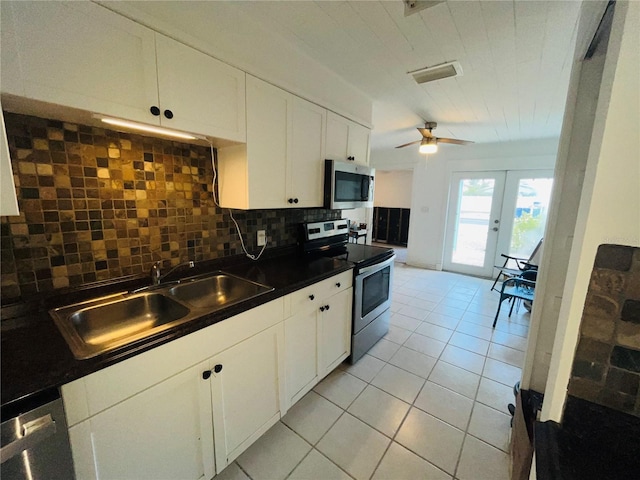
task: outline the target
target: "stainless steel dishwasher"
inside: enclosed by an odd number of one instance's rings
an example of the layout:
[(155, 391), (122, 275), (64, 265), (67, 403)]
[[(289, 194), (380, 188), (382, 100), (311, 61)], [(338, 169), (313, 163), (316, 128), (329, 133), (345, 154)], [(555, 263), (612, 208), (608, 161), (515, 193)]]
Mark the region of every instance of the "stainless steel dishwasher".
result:
[(4, 480), (75, 479), (66, 421), (61, 397), (57, 389), (51, 389), (19, 401), (2, 406), (1, 419), (0, 477)]

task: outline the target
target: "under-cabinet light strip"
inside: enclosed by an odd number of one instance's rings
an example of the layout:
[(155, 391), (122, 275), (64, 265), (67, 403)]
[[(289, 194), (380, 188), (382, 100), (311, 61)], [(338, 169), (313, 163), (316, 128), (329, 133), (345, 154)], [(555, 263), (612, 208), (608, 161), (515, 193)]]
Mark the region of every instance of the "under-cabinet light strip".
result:
[(189, 140), (194, 140), (200, 138), (193, 135), (168, 129), (138, 123), (109, 117), (97, 116), (102, 122), (109, 124), (146, 132), (175, 137), (177, 138)]

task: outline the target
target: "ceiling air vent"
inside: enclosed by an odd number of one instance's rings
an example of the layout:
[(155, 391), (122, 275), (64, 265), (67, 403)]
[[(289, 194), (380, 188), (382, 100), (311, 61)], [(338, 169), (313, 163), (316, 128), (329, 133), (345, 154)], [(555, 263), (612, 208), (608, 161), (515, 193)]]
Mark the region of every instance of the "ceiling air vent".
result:
[(403, 0), (404, 6), (404, 13), (405, 17), (416, 13), (424, 9), (429, 8), (441, 3), (447, 0), (424, 1), (426, 0)]
[(463, 75), (462, 66), (456, 61), (411, 71), (407, 73), (411, 75), (418, 84), (421, 84), (445, 78), (459, 76)]

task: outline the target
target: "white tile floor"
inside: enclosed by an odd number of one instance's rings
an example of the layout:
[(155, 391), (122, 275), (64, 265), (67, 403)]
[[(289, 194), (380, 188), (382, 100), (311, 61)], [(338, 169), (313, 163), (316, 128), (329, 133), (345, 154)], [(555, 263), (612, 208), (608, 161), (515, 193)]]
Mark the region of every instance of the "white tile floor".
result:
[(510, 430), (507, 404), (513, 401), (512, 386), (520, 379), (530, 315), (523, 309), (507, 318), (508, 308), (504, 308), (495, 330), (491, 328), (497, 305), (498, 293), (489, 291), (491, 282), (461, 275), (419, 269), (396, 263), (390, 332), (355, 365), (343, 364), (290, 409), (286, 416), (218, 476), (215, 480), (342, 479), (415, 479), (500, 480), (509, 478), (509, 446)]

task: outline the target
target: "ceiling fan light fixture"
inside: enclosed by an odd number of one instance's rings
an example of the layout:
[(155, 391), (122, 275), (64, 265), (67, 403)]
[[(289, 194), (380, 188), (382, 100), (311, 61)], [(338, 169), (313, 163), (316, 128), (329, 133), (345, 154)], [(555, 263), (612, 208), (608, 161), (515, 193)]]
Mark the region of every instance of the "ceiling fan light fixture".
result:
[(438, 149), (437, 142), (436, 138), (423, 138), (420, 144), (419, 153), (424, 154), (431, 154), (436, 153)]
[(450, 77), (462, 76), (463, 74), (462, 68), (459, 62), (455, 61), (408, 72), (408, 74), (412, 75), (417, 84), (422, 84)]

